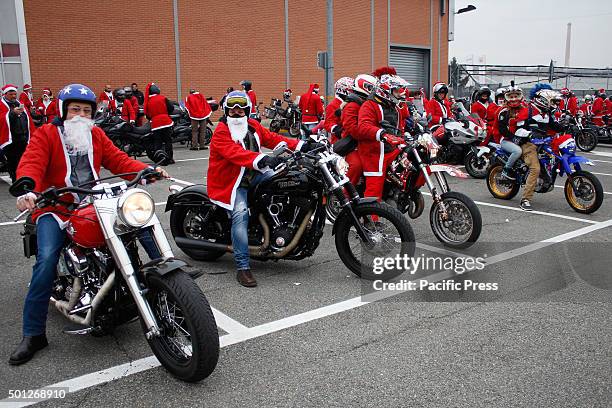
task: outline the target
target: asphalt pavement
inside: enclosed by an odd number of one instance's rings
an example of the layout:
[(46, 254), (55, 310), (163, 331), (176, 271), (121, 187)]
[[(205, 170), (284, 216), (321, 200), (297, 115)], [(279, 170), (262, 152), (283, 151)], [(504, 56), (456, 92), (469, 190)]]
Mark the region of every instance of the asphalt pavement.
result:
[[(467, 194), (477, 202), (484, 222), (480, 241), (468, 250), (457, 252), (485, 258), (486, 268), (459, 276), (435, 275), (439, 278), (497, 283), (497, 291), (409, 291), (389, 293), (377, 300), (361, 296), (366, 286), (339, 261), (329, 226), (314, 257), (299, 261), (253, 262), (252, 267), (260, 286), (246, 289), (236, 282), (232, 256), (227, 255), (212, 263), (189, 260), (171, 241), (176, 254), (206, 272), (228, 271), (224, 274), (205, 274), (196, 280), (214, 308), (226, 315), (218, 319), (222, 348), (218, 366), (212, 375), (198, 384), (185, 384), (171, 377), (154, 359), (137, 322), (117, 329), (113, 335), (100, 338), (64, 335), (61, 331), (66, 322), (56, 311), (50, 309), (47, 333), (51, 345), (24, 366), (14, 367), (0, 363), (0, 399), (9, 397), (9, 390), (37, 389), (58, 384), (69, 388), (67, 397), (38, 403), (48, 407), (151, 406), (279, 407), (362, 406), (413, 407), (568, 406), (609, 407), (612, 400), (611, 256), (612, 206), (612, 146), (601, 145), (588, 156), (597, 166), (587, 169), (596, 173), (606, 193), (602, 208), (592, 216), (575, 213), (565, 201), (562, 188), (534, 197), (534, 214), (518, 210), (519, 197), (506, 202), (492, 198), (483, 180), (450, 179), (452, 189)], [(0, 355), (6, 360), (21, 338), (21, 313), (34, 259), (24, 259), (19, 233), (23, 225), (11, 223), (17, 212), (6, 182), (0, 181), (0, 290), (3, 312), (0, 316)], [(190, 151), (180, 145), (174, 150), (177, 163), (166, 169), (183, 182), (206, 184), (208, 151)], [(419, 245), (417, 254), (444, 255), (446, 250), (435, 240), (429, 225), (430, 197), (426, 197), (427, 206), (421, 218), (410, 221)], [(170, 182), (164, 181), (147, 187), (158, 204), (157, 213), (170, 239), (168, 214), (163, 212)]]

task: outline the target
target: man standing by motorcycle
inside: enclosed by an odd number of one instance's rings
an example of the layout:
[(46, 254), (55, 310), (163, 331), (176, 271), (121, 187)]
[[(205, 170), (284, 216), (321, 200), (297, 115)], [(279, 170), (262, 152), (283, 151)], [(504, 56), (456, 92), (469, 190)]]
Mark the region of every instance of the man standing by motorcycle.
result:
[(476, 100), (471, 106), (471, 113), (477, 114), (481, 119), (487, 123), (489, 123), (488, 115), (490, 102), (491, 90), (487, 87), (482, 87), (476, 94)]
[(592, 111), (593, 101), (593, 96), (588, 94), (584, 96), (584, 102), (579, 108), (584, 114), (584, 115), (590, 119), (593, 113)]
[(567, 88), (562, 88), (560, 91), (562, 97), (559, 108), (562, 112), (570, 114), (572, 116), (576, 116), (578, 109), (578, 101), (576, 96)]
[[(307, 92), (300, 96), (298, 104), (302, 114), (302, 122), (309, 131), (316, 127), (319, 122), (322, 118), (324, 113), (323, 103), (319, 97), (319, 85), (315, 83), (311, 83)], [(308, 135), (304, 136), (308, 138)]]
[(345, 159), (349, 165), (347, 176), (353, 185), (357, 185), (363, 171), (363, 167), (358, 149), (359, 132), (358, 128), (359, 122), (359, 112), (362, 105), (373, 92), (377, 79), (369, 74), (360, 74), (355, 79), (353, 84), (352, 91), (347, 98), (347, 102), (341, 113), (342, 138), (350, 137), (357, 142), (357, 147), (345, 156)]
[(17, 99), (17, 86), (10, 84), (6, 84), (2, 89), (3, 96), (0, 99), (0, 147), (6, 158), (7, 162), (6, 166), (13, 183), (16, 179), (16, 169), (29, 142), (31, 134), (35, 128), (30, 113)]
[(233, 91), (228, 94), (223, 104), (224, 114), (215, 130), (210, 147), (210, 157), (207, 177), (208, 183), (208, 193), (211, 201), (228, 211), (232, 220), (231, 235), (238, 282), (244, 287), (256, 287), (257, 283), (251, 272), (248, 242), (248, 232), (249, 214), (247, 198), (248, 190), (273, 175), (272, 170), (284, 163), (282, 159), (262, 153), (261, 146), (272, 149), (285, 141), (289, 149), (308, 151), (319, 144), (309, 144), (293, 139), (287, 138), (267, 130), (257, 121), (248, 117), (252, 108), (251, 101), (245, 92)]
[(153, 133), (151, 149), (149, 153), (149, 158), (158, 164), (164, 154), (166, 157), (161, 164), (165, 165), (174, 164), (173, 156), (172, 135), (172, 130), (173, 122), (169, 115), (173, 112), (174, 107), (165, 96), (160, 94), (160, 88), (154, 83), (149, 83), (145, 90), (144, 113), (148, 120), (151, 121), (151, 129)]
[(111, 100), (114, 99), (111, 86), (110, 84), (106, 84), (103, 91), (99, 96), (98, 100), (98, 104), (106, 101), (106, 103), (110, 103)]
[(354, 79), (350, 77), (342, 77), (334, 84), (335, 92), (335, 97), (328, 105), (325, 110), (325, 115), (324, 128), (329, 134), (331, 143), (334, 143), (341, 138), (342, 133), (341, 114), (343, 108), (346, 104), (346, 99), (353, 86)]
[(136, 120), (136, 114), (130, 101), (126, 99), (126, 92), (120, 88), (115, 91), (114, 99), (110, 101), (109, 106), (109, 110), (112, 115), (120, 115), (123, 120), (132, 124), (134, 124)]
[(20, 102), (25, 108), (29, 113), (32, 113), (33, 105), (33, 103), (32, 86), (28, 84), (24, 84), (23, 87), (23, 92), (20, 94), (19, 99)]
[(363, 173), (366, 178), (365, 197), (374, 197), (381, 201), (384, 184), (386, 168), (400, 152), (392, 145), (403, 143), (404, 122), (399, 108), (400, 104), (405, 98), (408, 83), (399, 76), (384, 74), (378, 81), (372, 94), (363, 104), (359, 110), (358, 123), (358, 139), (359, 147), (358, 151), (363, 165)]
[(446, 84), (442, 82), (436, 82), (433, 87), (433, 98), (429, 100), (426, 108), (427, 114), (431, 116), (429, 127), (432, 128), (435, 126), (443, 124), (447, 120), (453, 118), (452, 108), (448, 100), (447, 101), (448, 88)]
[[(61, 116), (37, 130), (36, 137), (31, 140), (17, 171), (18, 178), (28, 177), (34, 180), (34, 191), (41, 192), (52, 186), (59, 187), (73, 186), (97, 179), (100, 172), (100, 167), (104, 167), (113, 173), (136, 172), (146, 168), (146, 164), (132, 159), (116, 147), (112, 143), (100, 128), (93, 126), (93, 115), (96, 109), (96, 97), (90, 88), (80, 84), (71, 84), (62, 89), (58, 96), (58, 104)], [(10, 365), (20, 365), (30, 360), (35, 353), (48, 345), (45, 332), (48, 307), (60, 252), (65, 239), (64, 223), (70, 215), (70, 209), (63, 205), (39, 209), (35, 209), (36, 194), (28, 193), (17, 198), (17, 207), (20, 211), (33, 210), (32, 219), (36, 224), (38, 250), (30, 284), (25, 301), (23, 315), (23, 339), (11, 355), (9, 361)], [(66, 202), (74, 202), (80, 200), (79, 196), (69, 194), (61, 198)], [(156, 168), (165, 177), (169, 176), (162, 168)]]
[(35, 106), (37, 114), (42, 116), (42, 124), (51, 123), (56, 116), (58, 116), (57, 104), (53, 98), (50, 88), (44, 88), (42, 92), (42, 97), (38, 99)]
[(207, 127), (207, 121), (211, 114), (212, 110), (204, 96), (200, 93), (193, 89), (192, 89), (185, 100), (185, 107), (190, 118), (192, 131), (192, 144), (190, 150), (209, 149), (205, 144), (205, 135)]

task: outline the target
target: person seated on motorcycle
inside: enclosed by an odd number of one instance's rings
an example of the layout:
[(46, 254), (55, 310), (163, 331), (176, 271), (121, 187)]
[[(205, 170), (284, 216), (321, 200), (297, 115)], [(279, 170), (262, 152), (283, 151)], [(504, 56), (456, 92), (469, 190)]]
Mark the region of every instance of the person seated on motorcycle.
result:
[(130, 102), (132, 106), (137, 118), (140, 108), (138, 100), (138, 99), (134, 94), (131, 86), (125, 86), (123, 89), (125, 93), (125, 100)]
[(604, 102), (605, 110), (605, 114), (603, 118), (606, 125), (606, 126), (610, 126), (612, 119), (612, 95), (610, 95)]
[[(502, 176), (510, 180), (515, 180), (513, 173), (513, 167), (516, 162), (522, 155), (522, 150), (519, 144), (515, 143), (516, 135), (510, 131), (510, 120), (516, 118), (519, 112), (523, 107), (524, 96), (521, 89), (514, 86), (509, 86), (504, 94), (505, 101), (504, 108), (498, 113), (497, 124), (497, 129), (500, 139), (501, 148), (509, 154), (508, 160), (502, 171)], [(516, 141), (523, 140), (517, 138)]]
[(284, 141), (291, 150), (309, 151), (322, 145), (315, 143), (308, 143), (276, 134), (264, 128), (257, 120), (249, 118), (252, 107), (251, 101), (245, 92), (233, 91), (228, 94), (223, 105), (224, 115), (215, 129), (210, 146), (210, 157), (207, 177), (208, 185), (208, 194), (212, 202), (227, 210), (230, 214), (232, 221), (231, 236), (237, 270), (237, 281), (245, 287), (255, 287), (257, 283), (251, 272), (248, 244), (248, 232), (249, 214), (247, 198), (248, 190), (273, 175), (273, 170), (283, 163), (283, 159), (262, 153), (261, 147), (273, 149)]
[(345, 156), (345, 159), (349, 165), (347, 176), (353, 185), (357, 185), (362, 174), (363, 168), (360, 156), (358, 150), (358, 141), (359, 137), (358, 124), (359, 112), (362, 105), (373, 92), (376, 82), (376, 78), (368, 74), (360, 74), (355, 79), (352, 86), (352, 92), (346, 97), (346, 104), (342, 110), (341, 115), (342, 138), (350, 137), (357, 142), (357, 147)]
[(330, 140), (332, 144), (341, 138), (342, 132), (342, 127), (340, 119), (342, 110), (346, 104), (346, 99), (353, 86), (354, 79), (350, 77), (342, 77), (334, 84), (335, 92), (335, 97), (327, 106), (325, 110), (325, 115), (324, 128), (330, 136)]
[(596, 96), (593, 102), (592, 109), (592, 115), (593, 115), (592, 119), (593, 125), (598, 126), (604, 126), (604, 122), (603, 117), (606, 112), (605, 104), (606, 96), (604, 89), (600, 89), (596, 94)]
[[(96, 97), (89, 87), (79, 84), (70, 84), (63, 88), (58, 95), (59, 116), (54, 121), (39, 128), (29, 144), (17, 170), (17, 178), (28, 177), (34, 180), (34, 191), (41, 192), (52, 186), (59, 188), (78, 185), (96, 180), (102, 166), (114, 174), (141, 171), (149, 166), (130, 157), (114, 145), (101, 129), (93, 125), (93, 116), (96, 106)], [(65, 223), (70, 215), (70, 209), (63, 205), (35, 209), (36, 194), (28, 193), (16, 199), (19, 211), (34, 210), (31, 217), (36, 224), (37, 245), (38, 249), (30, 283), (23, 310), (23, 339), (8, 359), (11, 365), (23, 364), (31, 359), (36, 352), (48, 345), (45, 332), (48, 306), (60, 252), (65, 240)], [(150, 236), (142, 236), (141, 242), (151, 257), (158, 258), (159, 253)], [(84, 198), (75, 194), (67, 194), (61, 200), (76, 202)], [(165, 177), (170, 177), (162, 168), (156, 168)]]
[(174, 106), (166, 97), (162, 95), (159, 87), (154, 83), (149, 83), (145, 90), (144, 114), (151, 123), (152, 137), (152, 146), (149, 147), (148, 154), (150, 159), (155, 162), (164, 165), (174, 164), (173, 156), (172, 133), (173, 120), (169, 116), (174, 110)]
[(560, 91), (562, 98), (560, 105), (560, 109), (563, 113), (567, 113), (572, 116), (576, 116), (578, 109), (578, 101), (576, 96), (567, 88), (562, 88)]
[(433, 98), (428, 101), (426, 109), (428, 115), (432, 115), (428, 126), (433, 129), (433, 128), (445, 123), (449, 119), (454, 119), (454, 115), (452, 112), (452, 107), (449, 101), (447, 100), (448, 88), (446, 84), (442, 82), (437, 82), (433, 87)]
[(110, 101), (109, 106), (109, 110), (112, 115), (120, 115), (123, 120), (130, 123), (134, 124), (136, 120), (136, 113), (133, 108), (132, 102), (126, 99), (126, 94), (124, 89), (118, 88), (114, 93), (114, 99)]
[(471, 112), (476, 114), (484, 121), (488, 123), (489, 122), (488, 115), (489, 110), (488, 109), (490, 104), (491, 90), (486, 86), (479, 89), (476, 95), (476, 100), (471, 106)]
[(374, 197), (381, 201), (384, 185), (386, 168), (400, 152), (394, 145), (404, 143), (404, 121), (398, 105), (405, 100), (406, 89), (409, 84), (399, 76), (384, 74), (377, 82), (373, 92), (361, 106), (358, 117), (358, 141), (359, 147), (358, 151), (363, 167), (363, 173), (366, 179), (365, 197)]
[(587, 118), (590, 119), (592, 115), (592, 109), (593, 99), (592, 95), (588, 94), (584, 96), (584, 102), (581, 106), (580, 104), (579, 110), (582, 111)]
[(293, 102), (291, 98), (292, 96), (292, 90), (288, 88), (289, 89), (285, 89), (283, 93), (283, 101), (287, 103), (289, 106), (293, 104)]

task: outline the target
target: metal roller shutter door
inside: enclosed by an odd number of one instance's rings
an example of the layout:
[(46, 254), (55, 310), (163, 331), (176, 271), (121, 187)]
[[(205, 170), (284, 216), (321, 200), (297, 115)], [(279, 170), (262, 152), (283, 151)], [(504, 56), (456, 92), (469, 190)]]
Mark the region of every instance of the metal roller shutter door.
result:
[(399, 47), (390, 47), (390, 65), (396, 68), (398, 75), (412, 84), (411, 89), (417, 89), (421, 88), (428, 89), (429, 85), (428, 75), (429, 67), (429, 51), (427, 50)]

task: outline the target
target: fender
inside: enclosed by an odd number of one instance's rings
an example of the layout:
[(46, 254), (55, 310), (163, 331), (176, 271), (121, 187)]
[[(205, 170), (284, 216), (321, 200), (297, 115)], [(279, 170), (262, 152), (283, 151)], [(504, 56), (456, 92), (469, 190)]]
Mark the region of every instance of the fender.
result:
[(478, 151), (476, 155), (476, 157), (480, 158), (482, 155), (487, 154), (491, 152), (491, 149), (487, 146), (477, 146), (476, 148)]
[(206, 186), (199, 184), (195, 184), (197, 185), (192, 185), (183, 189), (179, 192), (174, 194), (169, 195), (166, 203), (165, 212), (171, 211), (174, 207), (175, 204), (180, 203), (191, 201), (198, 201), (196, 202), (206, 201), (210, 202), (207, 192)]
[[(374, 202), (377, 202), (377, 199), (374, 197), (368, 197), (364, 198), (359, 198), (358, 202), (356, 204), (352, 202), (351, 206), (358, 206), (362, 204)], [(336, 219), (336, 221), (341, 217), (344, 216), (347, 211), (347, 207), (344, 207), (338, 215)], [(337, 226), (337, 222), (335, 222), (334, 223), (332, 229), (332, 235), (335, 235)]]
[(450, 176), (460, 178), (468, 178), (468, 175), (460, 170), (456, 167), (451, 165), (439, 164), (434, 165), (430, 165), (427, 167), (428, 171), (428, 175), (437, 172), (447, 172)]
[(586, 158), (581, 156), (577, 156), (563, 155), (561, 162), (562, 166), (562, 171), (568, 174), (572, 174), (571, 166), (576, 165), (577, 170), (581, 170), (580, 169), (579, 163), (584, 163), (590, 165), (594, 165), (593, 162)]
[[(178, 259), (172, 258), (165, 259), (159, 258), (149, 262), (145, 264), (140, 268), (146, 280), (150, 275), (154, 274), (159, 276), (163, 276), (177, 270), (183, 270), (183, 268), (191, 266), (183, 261)], [(194, 279), (195, 279), (203, 275), (203, 272), (199, 271), (194, 272), (190, 272), (184, 271), (187, 273)]]

